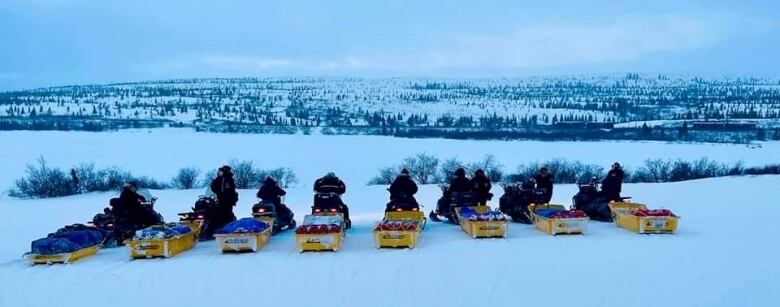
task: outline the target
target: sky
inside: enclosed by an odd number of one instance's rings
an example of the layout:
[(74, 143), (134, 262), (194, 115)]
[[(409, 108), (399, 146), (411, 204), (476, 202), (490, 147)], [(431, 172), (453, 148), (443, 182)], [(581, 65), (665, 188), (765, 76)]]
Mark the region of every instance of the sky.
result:
[(357, 1), (299, 1), (113, 0), (109, 1), (63, 0), (1, 0), (0, 5), (0, 91), (62, 85), (202, 77), (333, 76), (398, 77), (509, 77), (531, 75), (640, 72), (709, 75), (741, 75), (780, 76), (780, 1), (672, 1), (664, 0), (642, 1), (595, 0), (583, 1), (460, 1)]

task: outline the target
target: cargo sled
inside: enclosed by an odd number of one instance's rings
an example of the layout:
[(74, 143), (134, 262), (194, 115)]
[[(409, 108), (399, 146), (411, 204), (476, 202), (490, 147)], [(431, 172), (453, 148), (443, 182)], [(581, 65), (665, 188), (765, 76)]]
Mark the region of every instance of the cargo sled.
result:
[(222, 252), (256, 252), (263, 248), (269, 241), (273, 231), (273, 221), (269, 223), (253, 218), (245, 218), (230, 223), (217, 231), (214, 235), (217, 241), (217, 245)]
[(424, 212), (418, 210), (412, 211), (396, 211), (386, 212), (384, 218), (373, 231), (375, 242), (378, 248), (414, 248), (418, 243), (424, 229), (426, 221)]
[(50, 254), (28, 254), (27, 257), (28, 259), (33, 265), (38, 264), (69, 264), (81, 259), (97, 254), (100, 246), (96, 245), (95, 246), (87, 247), (79, 249), (75, 251), (66, 253)]
[(45, 238), (36, 240), (31, 243), (31, 251), (25, 255), (32, 264), (53, 264), (57, 263), (68, 264), (72, 263), (83, 258), (97, 254), (98, 251), (105, 238), (105, 233), (94, 229), (90, 229), (86, 226), (79, 224), (68, 226), (50, 234)]
[(534, 226), (541, 231), (550, 235), (567, 234), (584, 234), (589, 218), (582, 213), (583, 217), (570, 217), (566, 218), (554, 217), (546, 217), (541, 214), (542, 210), (567, 211), (563, 205), (549, 204), (543, 205), (535, 205), (528, 208), (532, 218)]
[(618, 202), (609, 204), (616, 224), (620, 227), (636, 233), (645, 234), (661, 234), (665, 233), (669, 234), (674, 233), (677, 229), (679, 220), (679, 216), (675, 215), (669, 211), (669, 214), (664, 216), (656, 216), (650, 215), (646, 216), (642, 216), (641, 212), (648, 211), (652, 212), (656, 210), (648, 210), (645, 205), (635, 203)]
[(459, 207), (455, 208), (460, 226), (464, 232), (473, 238), (482, 238), (505, 237), (507, 233), (507, 226), (508, 222), (506, 218), (502, 213), (491, 211), (490, 206), (468, 206), (466, 207)]
[(345, 235), (345, 222), (342, 213), (319, 212), (314, 214), (305, 216), (303, 224), (296, 228), (295, 234), (298, 252), (313, 251), (337, 251), (341, 248), (342, 241)]
[[(128, 248), (132, 259), (153, 258), (161, 257), (166, 258), (172, 257), (190, 249), (197, 243), (202, 225), (200, 221), (185, 223), (171, 223), (157, 226), (153, 226), (136, 232), (136, 236), (132, 239), (126, 242)], [(163, 237), (148, 237), (138, 236), (141, 232), (153, 230), (161, 230), (164, 228), (175, 228), (177, 232)], [(178, 230), (183, 228), (190, 229), (186, 232)]]

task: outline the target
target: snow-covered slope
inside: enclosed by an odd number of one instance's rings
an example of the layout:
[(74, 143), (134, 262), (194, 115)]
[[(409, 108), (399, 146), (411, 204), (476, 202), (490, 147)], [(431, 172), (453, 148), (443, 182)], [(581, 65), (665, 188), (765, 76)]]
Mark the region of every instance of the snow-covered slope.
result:
[[(606, 223), (591, 222), (586, 235), (549, 237), (527, 225), (512, 224), (507, 239), (472, 240), (453, 225), (429, 223), (420, 246), (413, 250), (376, 250), (370, 232), (380, 215), (387, 194), (382, 187), (353, 186), (346, 197), (354, 213), (355, 226), (348, 234), (342, 252), (297, 254), (290, 232), (274, 237), (267, 248), (257, 254), (221, 255), (213, 242), (199, 243), (194, 249), (172, 259), (130, 261), (125, 248), (101, 250), (97, 256), (69, 265), (31, 267), (20, 257), (31, 240), (68, 223), (85, 221), (105, 204), (112, 194), (93, 194), (48, 200), (23, 200), (3, 199), (0, 207), (5, 217), (0, 229), (0, 306), (239, 306), (252, 305), (275, 306), (709, 306), (774, 306), (780, 285), (778, 277), (775, 208), (780, 176), (711, 179), (669, 184), (626, 184), (624, 193), (655, 207), (670, 208), (683, 217), (676, 235), (636, 235)], [(192, 204), (200, 191), (157, 191), (159, 211), (169, 220)], [(290, 190), (288, 201), (300, 220), (312, 196), (307, 187)], [(418, 198), (430, 208), (439, 194), (435, 186), (424, 186)], [(574, 191), (574, 185), (556, 187), (555, 201), (567, 203)], [(248, 214), (253, 191), (243, 191), (236, 213)]]

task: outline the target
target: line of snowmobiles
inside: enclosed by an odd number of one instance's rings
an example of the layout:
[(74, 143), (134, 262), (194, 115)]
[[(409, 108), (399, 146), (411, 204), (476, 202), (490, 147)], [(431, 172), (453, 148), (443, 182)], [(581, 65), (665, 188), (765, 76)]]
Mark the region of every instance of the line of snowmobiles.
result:
[[(142, 201), (134, 213), (142, 218), (133, 223), (123, 216), (113, 198), (104, 211), (94, 216), (89, 226), (78, 224), (67, 226), (34, 242), (28, 257), (33, 264), (68, 263), (96, 254), (99, 248), (127, 245), (132, 258), (172, 257), (193, 247), (200, 241), (217, 238), (217, 245), (224, 252), (257, 251), (267, 244), (272, 235), (294, 228), (298, 251), (339, 251), (351, 225), (346, 207), (337, 193), (317, 193), (310, 213), (304, 217), (302, 225), (297, 225), (292, 211), (271, 201), (260, 201), (252, 206), (250, 217), (237, 220), (219, 228), (213, 223), (219, 203), (215, 196), (208, 192), (198, 198), (191, 210), (180, 214), (178, 223), (164, 223), (162, 216), (153, 209), (157, 199), (148, 190), (137, 189)], [(441, 186), (442, 196), (428, 216), (432, 221), (456, 223), (472, 238), (506, 237), (508, 219), (519, 223), (534, 224), (540, 231), (551, 234), (583, 234), (588, 220), (614, 222), (618, 226), (637, 233), (672, 233), (676, 230), (679, 217), (664, 209), (651, 211), (644, 205), (630, 202), (628, 197), (613, 198), (600, 192), (597, 185), (592, 183), (578, 185), (578, 193), (574, 196), (570, 207), (546, 202), (548, 195), (544, 189), (534, 188), (533, 183), (523, 183), (503, 186), (504, 192), (495, 211), (488, 206), (488, 200), (472, 191), (462, 192), (450, 192), (447, 186)], [(413, 248), (418, 245), (427, 220), (419, 203), (410, 195), (397, 195), (386, 205), (384, 217), (373, 230), (376, 246), (380, 248)]]

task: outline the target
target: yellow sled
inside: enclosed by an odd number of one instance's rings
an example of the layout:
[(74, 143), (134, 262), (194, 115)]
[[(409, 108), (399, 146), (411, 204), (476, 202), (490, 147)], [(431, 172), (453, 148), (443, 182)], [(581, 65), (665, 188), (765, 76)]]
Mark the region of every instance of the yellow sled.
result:
[(297, 248), (299, 252), (312, 251), (332, 251), (336, 252), (340, 249), (345, 232), (343, 214), (339, 213), (323, 213), (325, 212), (311, 215), (306, 215), (302, 226), (310, 225), (319, 223), (330, 224), (337, 224), (341, 226), (341, 231), (337, 233), (321, 234), (300, 234), (296, 233), (296, 238)]
[(630, 203), (618, 203), (610, 203), (610, 208), (612, 211), (615, 223), (620, 227), (636, 233), (645, 234), (659, 234), (666, 233), (670, 234), (675, 232), (678, 226), (679, 216), (651, 216), (643, 217), (635, 216), (634, 212), (640, 209), (646, 209), (645, 205)]
[(404, 211), (400, 212), (386, 212), (383, 221), (414, 221), (418, 222), (416, 230), (401, 231), (379, 230), (375, 229), (373, 232), (377, 248), (397, 248), (401, 247), (414, 248), (417, 244), (420, 238), (425, 225), (426, 219), (423, 211)]
[(131, 259), (153, 258), (162, 257), (167, 258), (172, 257), (192, 248), (197, 243), (201, 228), (201, 221), (195, 221), (190, 223), (182, 223), (191, 228), (193, 230), (188, 233), (183, 235), (178, 235), (170, 238), (158, 239), (129, 240), (125, 242), (128, 247)]
[(28, 260), (34, 265), (39, 264), (54, 264), (58, 263), (65, 264), (69, 264), (74, 262), (80, 259), (91, 256), (97, 254), (99, 249), (99, 245), (95, 245), (93, 246), (87, 247), (71, 252), (67, 253), (53, 254), (49, 255), (37, 254), (31, 254), (27, 255)]
[(529, 211), (531, 214), (533, 222), (537, 229), (541, 230), (541, 231), (550, 235), (567, 234), (583, 234), (586, 230), (588, 219), (587, 217), (581, 218), (547, 218), (536, 214), (536, 209), (559, 209), (566, 210), (565, 206), (554, 204), (546, 204), (544, 205), (537, 205), (529, 206)]
[(269, 226), (268, 228), (261, 232), (255, 233), (245, 233), (223, 234), (215, 234), (214, 236), (216, 239), (219, 247), (221, 251), (226, 253), (231, 252), (256, 252), (262, 249), (267, 244), (271, 237), (272, 227)]
[[(458, 214), (458, 221), (463, 231), (474, 239), (479, 238), (486, 238), (505, 237), (507, 232), (507, 227), (508, 221), (469, 221), (468, 219), (461, 216), (461, 207), (456, 207), (456, 214)], [(471, 208), (478, 213), (484, 213), (491, 210), (490, 206), (483, 205), (478, 206), (472, 206)]]

